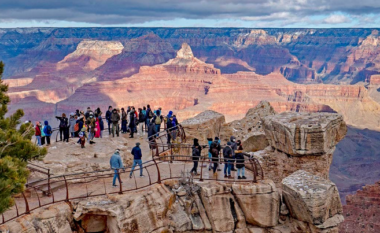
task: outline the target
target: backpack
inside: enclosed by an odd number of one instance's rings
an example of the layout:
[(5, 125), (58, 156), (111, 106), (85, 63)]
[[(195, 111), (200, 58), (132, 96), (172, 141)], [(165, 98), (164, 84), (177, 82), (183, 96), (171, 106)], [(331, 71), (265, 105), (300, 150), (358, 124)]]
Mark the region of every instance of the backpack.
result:
[(66, 128), (67, 126), (67, 121), (63, 119), (62, 119), (60, 123), (60, 127), (62, 128)]
[(47, 134), (50, 135), (52, 134), (52, 130), (50, 126), (51, 125), (47, 125)]
[(76, 132), (79, 131), (79, 123), (76, 123), (74, 127), (74, 131)]
[(148, 114), (148, 117), (151, 118), (153, 117), (153, 114), (151, 110), (150, 110)]
[(217, 148), (212, 148), (211, 150), (211, 154), (214, 155), (218, 155), (219, 153)]
[(156, 116), (155, 123), (157, 125), (161, 125), (162, 121), (161, 117), (163, 116)]

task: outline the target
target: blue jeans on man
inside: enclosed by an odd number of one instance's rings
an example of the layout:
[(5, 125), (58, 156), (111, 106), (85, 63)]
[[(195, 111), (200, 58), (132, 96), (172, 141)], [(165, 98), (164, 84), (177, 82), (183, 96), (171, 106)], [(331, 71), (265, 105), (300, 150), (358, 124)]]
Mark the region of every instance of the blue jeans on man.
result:
[(133, 162), (132, 169), (130, 173), (130, 178), (132, 178), (132, 174), (137, 164), (138, 166), (139, 164), (140, 170), (140, 176), (143, 176), (143, 169), (142, 162), (141, 158), (140, 160), (135, 159), (137, 160), (133, 160)]
[(122, 133), (126, 133), (127, 131), (127, 120), (122, 120)]
[(225, 176), (230, 176), (231, 174), (232, 162), (230, 161), (226, 161), (224, 168), (224, 172)]
[(114, 186), (116, 186), (115, 182), (117, 178), (118, 179), (119, 179), (120, 182), (118, 169), (114, 169), (113, 185)]
[(161, 125), (157, 125), (156, 123), (155, 127), (157, 134), (156, 133), (157, 137), (159, 136), (160, 128)]

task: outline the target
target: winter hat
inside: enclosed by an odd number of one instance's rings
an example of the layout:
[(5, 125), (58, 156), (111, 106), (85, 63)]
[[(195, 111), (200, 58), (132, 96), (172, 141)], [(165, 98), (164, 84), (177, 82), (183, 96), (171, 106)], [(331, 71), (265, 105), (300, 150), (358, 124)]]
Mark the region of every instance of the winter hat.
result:
[(44, 121), (44, 125), (48, 125), (48, 121)]
[(159, 115), (160, 115), (160, 110), (156, 110), (156, 114)]
[(227, 145), (230, 146), (232, 145), (232, 142), (228, 142)]
[(170, 118), (173, 114), (173, 112), (171, 111), (169, 111), (168, 115)]
[(136, 146), (139, 147), (140, 145), (139, 141), (138, 143), (137, 141)]
[(120, 150), (121, 149), (116, 149), (115, 152), (117, 154), (119, 154)]
[(194, 140), (194, 145), (197, 145), (195, 146), (199, 145), (199, 140), (196, 138), (192, 139)]
[(216, 136), (214, 140), (216, 141), (219, 140), (218, 136), (217, 138)]

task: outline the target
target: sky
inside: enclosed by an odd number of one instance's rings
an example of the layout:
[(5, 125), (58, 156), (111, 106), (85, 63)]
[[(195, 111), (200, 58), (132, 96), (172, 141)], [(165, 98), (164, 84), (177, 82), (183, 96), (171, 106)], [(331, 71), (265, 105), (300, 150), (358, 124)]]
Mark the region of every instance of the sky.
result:
[(91, 0), (0, 0), (0, 28), (31, 27), (237, 27), (260, 28), (339, 28), (356, 27), (363, 28), (380, 27), (380, 0), (253, 0), (193, 0), (189, 1), (179, 0)]

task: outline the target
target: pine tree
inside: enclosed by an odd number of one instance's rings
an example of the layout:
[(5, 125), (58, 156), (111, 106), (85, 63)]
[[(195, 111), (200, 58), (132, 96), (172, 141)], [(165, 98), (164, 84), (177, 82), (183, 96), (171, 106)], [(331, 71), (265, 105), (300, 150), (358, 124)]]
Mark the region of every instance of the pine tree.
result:
[(28, 160), (38, 159), (42, 158), (46, 153), (46, 149), (37, 147), (31, 140), (34, 133), (33, 125), (29, 123), (20, 125), (20, 120), (24, 115), (23, 111), (19, 109), (12, 115), (6, 118), (7, 106), (10, 100), (6, 93), (8, 90), (8, 86), (1, 80), (4, 67), (4, 63), (0, 61), (0, 101), (1, 105), (0, 110), (0, 213), (2, 213), (14, 204), (12, 195), (23, 192), (29, 172), (26, 166)]

